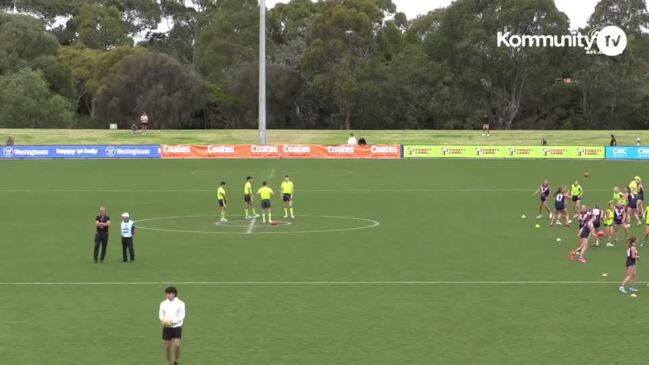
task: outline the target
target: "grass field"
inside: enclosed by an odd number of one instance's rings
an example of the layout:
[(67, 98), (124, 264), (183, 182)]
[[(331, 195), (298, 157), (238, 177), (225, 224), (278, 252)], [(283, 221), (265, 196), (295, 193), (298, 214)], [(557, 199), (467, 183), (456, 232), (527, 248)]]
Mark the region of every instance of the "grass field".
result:
[[(175, 284), (187, 305), (182, 364), (487, 364), (647, 364), (649, 355), (641, 340), (647, 335), (649, 293), (643, 283), (635, 300), (616, 291), (624, 270), (624, 247), (591, 249), (587, 265), (568, 261), (567, 251), (574, 246), (576, 229), (561, 227), (534, 229), (537, 199), (530, 194), (548, 176), (554, 185), (567, 184), (586, 170), (592, 175), (584, 184), (586, 205), (608, 201), (612, 185), (624, 185), (633, 175), (643, 174), (645, 164), (637, 162), (423, 160), (419, 161), (254, 161), (3, 161), (0, 185), (2, 244), (0, 248), (0, 307), (3, 311), (0, 358), (6, 364), (163, 364), (157, 311), (166, 285)], [(285, 226), (269, 227), (242, 221), (241, 182), (248, 173), (277, 187), (282, 175), (291, 174), (296, 184), (295, 219)], [(98, 206), (106, 205), (116, 226), (121, 212), (128, 211), (141, 227), (135, 241), (137, 262), (123, 264), (117, 226), (112, 227), (107, 264), (92, 263), (94, 220)], [(215, 224), (215, 187), (220, 179), (229, 182), (231, 222), (226, 226)], [(275, 218), (283, 222), (279, 201), (274, 200)], [(640, 280), (645, 280), (643, 263), (639, 264)]]
[[(540, 145), (540, 139), (544, 136), (550, 145), (561, 146), (576, 145), (599, 146), (608, 145), (611, 133), (615, 133), (619, 145), (635, 145), (636, 137), (649, 144), (649, 131), (493, 131), (490, 137), (482, 136), (480, 131), (400, 131), (353, 131), (357, 137), (364, 136), (370, 144), (432, 144), (455, 145)], [(0, 129), (0, 138), (4, 141), (8, 135), (14, 136), (17, 144), (47, 145), (58, 144), (228, 144), (252, 144), (258, 142), (258, 134), (256, 130), (202, 130), (188, 131), (164, 130), (160, 133), (153, 131), (146, 135), (131, 135), (129, 131), (87, 130), (8, 129)], [(346, 142), (349, 132), (337, 130), (268, 130), (268, 143), (281, 144), (288, 143), (331, 144), (342, 144)]]

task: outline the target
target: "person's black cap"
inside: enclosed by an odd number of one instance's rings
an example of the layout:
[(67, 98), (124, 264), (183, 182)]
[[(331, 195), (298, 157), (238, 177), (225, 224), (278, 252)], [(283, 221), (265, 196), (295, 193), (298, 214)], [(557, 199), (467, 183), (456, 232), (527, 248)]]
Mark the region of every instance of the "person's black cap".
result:
[(177, 288), (172, 286), (165, 288), (165, 293), (172, 293), (177, 296)]

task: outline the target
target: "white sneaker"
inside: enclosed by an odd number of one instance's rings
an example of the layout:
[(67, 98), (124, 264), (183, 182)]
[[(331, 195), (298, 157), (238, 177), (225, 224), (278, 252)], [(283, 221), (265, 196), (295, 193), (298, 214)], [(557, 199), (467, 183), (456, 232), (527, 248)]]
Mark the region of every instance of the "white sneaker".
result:
[(228, 220), (224, 218), (223, 218), (219, 221), (222, 222), (227, 222)]
[(542, 215), (538, 215), (536, 218), (537, 220), (542, 218), (544, 216)]
[(292, 215), (291, 214), (291, 219), (294, 219), (296, 217)]
[(563, 224), (559, 221), (557, 221), (556, 223), (557, 225), (561, 225)]
[(260, 216), (259, 214), (256, 214), (252, 217), (257, 218), (261, 217)]
[(630, 224), (626, 224), (626, 228), (630, 228), (632, 226)]
[(284, 215), (283, 218), (288, 218), (288, 216), (286, 215)]
[(599, 247), (600, 245), (600, 243), (598, 242), (596, 242), (592, 245), (595, 247)]
[(245, 216), (245, 219), (251, 219), (251, 217), (249, 216)]
[(626, 294), (629, 292), (622, 286), (620, 286), (619, 289), (620, 292), (624, 294)]
[(610, 243), (612, 242), (607, 242), (606, 247), (615, 247), (614, 244)]

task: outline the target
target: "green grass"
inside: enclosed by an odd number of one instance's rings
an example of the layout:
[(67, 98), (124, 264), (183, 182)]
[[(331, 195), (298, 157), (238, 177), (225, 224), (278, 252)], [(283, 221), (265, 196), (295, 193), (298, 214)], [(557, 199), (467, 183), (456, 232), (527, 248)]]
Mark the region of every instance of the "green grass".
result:
[[(48, 145), (57, 144), (253, 144), (258, 142), (258, 134), (256, 130), (210, 130), (188, 131), (171, 130), (153, 131), (146, 135), (131, 135), (129, 131), (85, 130), (13, 129), (0, 129), (0, 136), (3, 142), (9, 134), (15, 137), (17, 144)], [(545, 136), (551, 145), (576, 145), (599, 146), (609, 145), (611, 131), (493, 131), (490, 137), (482, 136), (480, 131), (393, 131), (353, 131), (357, 137), (364, 136), (371, 144), (426, 144), (449, 145), (539, 145), (541, 137)], [(292, 143), (325, 144), (342, 144), (346, 142), (349, 132), (336, 130), (268, 130), (268, 143), (279, 144)], [(635, 145), (635, 139), (640, 137), (643, 142), (649, 142), (649, 131), (615, 131), (619, 145)]]
[[(562, 227), (534, 229), (534, 218), (538, 201), (530, 195), (544, 177), (565, 185), (586, 170), (592, 175), (584, 184), (586, 205), (608, 201), (612, 185), (621, 185), (643, 171), (644, 163), (595, 161), (457, 161), (437, 160), (399, 161), (257, 160), (235, 161), (2, 161), (3, 178), (0, 182), (0, 227), (3, 237), (0, 247), (0, 306), (3, 312), (0, 359), (13, 364), (163, 364), (157, 309), (166, 284), (176, 284), (187, 305), (183, 360), (184, 364), (497, 364), (645, 364), (649, 351), (635, 343), (646, 336), (648, 293), (644, 283), (636, 300), (616, 292), (624, 269), (624, 247), (591, 249), (587, 265), (567, 261), (567, 252), (575, 244), (575, 230)], [(241, 234), (246, 228), (219, 227), (207, 216), (215, 214), (214, 185), (222, 179), (229, 183), (231, 218), (242, 213), (241, 179), (250, 173), (256, 177), (255, 186), (267, 178), (276, 187), (284, 173), (291, 174), (296, 182), (296, 218), (291, 226), (264, 227), (257, 223), (252, 234)], [(92, 264), (93, 220), (99, 205), (106, 205), (115, 225), (121, 212), (128, 211), (134, 218), (179, 217), (142, 222), (136, 241), (137, 263), (123, 265), (117, 227), (112, 228), (107, 264)], [(315, 216), (358, 217), (381, 222), (378, 227), (346, 232), (301, 233), (297, 231), (354, 228), (355, 221)], [(14, 285), (31, 282), (60, 283), (95, 283), (86, 285)], [(280, 202), (275, 200), (275, 218), (281, 220)], [(503, 283), (510, 281), (541, 281), (545, 284)], [(643, 262), (639, 264), (640, 280), (646, 280)], [(180, 233), (167, 230), (203, 231), (208, 233)], [(561, 284), (557, 281), (581, 281), (585, 284)], [(223, 282), (185, 284), (181, 282)]]

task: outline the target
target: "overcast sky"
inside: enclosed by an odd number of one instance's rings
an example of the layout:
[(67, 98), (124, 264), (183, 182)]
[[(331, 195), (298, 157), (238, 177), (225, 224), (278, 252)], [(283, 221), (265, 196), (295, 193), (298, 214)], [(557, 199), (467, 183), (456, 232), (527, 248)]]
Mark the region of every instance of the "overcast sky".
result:
[[(571, 20), (571, 27), (574, 28), (584, 27), (593, 11), (595, 6), (599, 0), (555, 0), (558, 9), (566, 14)], [(448, 6), (453, 0), (392, 0), (396, 4), (398, 10), (407, 14), (408, 18), (413, 18), (421, 14), (425, 14), (429, 11), (438, 8)], [(280, 2), (286, 3), (288, 0), (266, 0), (269, 8)]]

